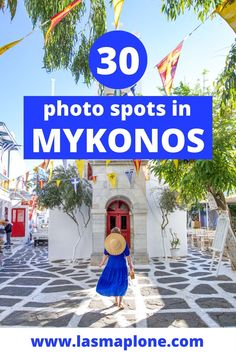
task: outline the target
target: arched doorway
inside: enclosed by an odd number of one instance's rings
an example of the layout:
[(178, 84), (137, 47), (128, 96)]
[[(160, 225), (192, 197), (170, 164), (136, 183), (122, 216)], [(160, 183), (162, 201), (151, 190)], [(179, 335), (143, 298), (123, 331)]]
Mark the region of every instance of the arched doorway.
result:
[(124, 236), (129, 247), (130, 249), (130, 243), (131, 245), (130, 238), (130, 210), (128, 204), (121, 200), (116, 200), (109, 204), (107, 208), (107, 235), (109, 234), (114, 227), (116, 227), (120, 228), (122, 236), (123, 235)]

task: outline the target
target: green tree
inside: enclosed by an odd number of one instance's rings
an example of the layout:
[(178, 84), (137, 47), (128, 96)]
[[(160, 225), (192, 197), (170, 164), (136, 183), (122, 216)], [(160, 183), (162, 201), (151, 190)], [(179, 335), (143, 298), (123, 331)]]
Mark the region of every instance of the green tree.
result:
[[(75, 193), (74, 187), (71, 182), (71, 178), (78, 178), (78, 173), (76, 167), (70, 165), (66, 170), (61, 166), (55, 168), (53, 172), (52, 179), (46, 184), (42, 190), (38, 190), (39, 206), (48, 209), (58, 209), (62, 211), (69, 216), (76, 225), (78, 233), (78, 241), (74, 247), (73, 256), (74, 261), (76, 251), (82, 236), (81, 228), (84, 227), (86, 228), (89, 222), (90, 218), (90, 211), (92, 203), (92, 189), (91, 185), (87, 180), (83, 179), (78, 183), (77, 188), (77, 192)], [(76, 216), (77, 212), (80, 214), (83, 221), (83, 226), (79, 221)], [(59, 187), (57, 187), (56, 181), (61, 180)], [(84, 214), (85, 205), (87, 208), (87, 215)]]
[(16, 0), (0, 0), (0, 9), (4, 10), (3, 11), (7, 8), (5, 7), (9, 8), (11, 16), (11, 19), (13, 19), (15, 15), (17, 7), (17, 5), (18, 1)]
[[(70, 70), (77, 83), (82, 76), (87, 85), (91, 85), (92, 77), (88, 63), (88, 57), (91, 46), (97, 38), (103, 34), (106, 30), (106, 11), (105, 0), (91, 0), (89, 1), (84, 1), (74, 9), (69, 15), (64, 18), (60, 24), (54, 28), (53, 33), (50, 40), (45, 48), (44, 61), (44, 67), (48, 72), (58, 69), (63, 69)], [(166, 15), (169, 20), (174, 20), (179, 16), (190, 10), (194, 11), (199, 19), (203, 22), (223, 0), (162, 0), (162, 12)], [(73, 0), (49, 0), (45, 1), (31, 0), (24, 0), (25, 7), (34, 26), (45, 23), (48, 19), (68, 5)], [(230, 90), (230, 97), (232, 92), (236, 90), (236, 78), (235, 80), (236, 70), (227, 71), (228, 80), (225, 83), (225, 91)], [(0, 9), (4, 9), (8, 6), (12, 19), (16, 12), (18, 0), (0, 0)], [(236, 41), (231, 50), (233, 67), (235, 65)], [(49, 21), (46, 25), (41, 27), (44, 36), (49, 27)], [(227, 93), (223, 98), (227, 99)], [(140, 3), (142, 7), (144, 3)], [(113, 0), (110, 0), (111, 5)]]
[[(193, 204), (202, 199), (206, 198), (207, 192), (211, 192), (215, 199), (219, 209), (224, 211), (228, 209), (224, 194), (225, 192), (229, 193), (235, 191), (236, 187), (236, 142), (235, 138), (236, 134), (236, 125), (235, 112), (230, 102), (226, 105), (222, 106), (222, 90), (219, 89), (219, 83), (222, 79), (221, 76), (212, 94), (213, 94), (213, 160), (187, 160), (179, 161), (177, 169), (172, 160), (160, 161), (153, 161), (152, 165), (152, 169), (155, 174), (161, 180), (168, 184), (171, 190), (176, 190), (182, 200), (185, 204)], [(236, 239), (229, 236), (227, 240), (228, 251), (232, 265), (236, 270)], [(186, 95), (186, 84), (181, 83), (172, 93), (180, 95), (182, 86), (184, 95)], [(202, 94), (188, 87), (189, 95)]]
[[(177, 200), (177, 195), (176, 191), (172, 191), (168, 188), (164, 188), (161, 194), (159, 202), (162, 218), (161, 228), (162, 240), (164, 255), (165, 258), (167, 258), (165, 243), (165, 239), (167, 234), (166, 229), (169, 223), (169, 218), (170, 214), (174, 212), (175, 210), (179, 208), (179, 206)], [(171, 232), (172, 238), (173, 236)]]
[[(78, 5), (53, 29), (53, 33), (44, 48), (44, 68), (49, 72), (58, 69), (63, 69), (70, 70), (77, 83), (82, 76), (86, 85), (91, 85), (92, 77), (89, 67), (88, 60), (90, 49), (95, 40), (103, 34), (106, 30), (106, 13), (105, 0), (91, 0), (89, 1), (83, 1)], [(24, 0), (25, 7), (34, 27), (39, 26), (45, 35), (50, 25), (49, 19), (54, 15), (65, 8), (73, 0), (49, 0), (45, 1), (33, 0)], [(12, 19), (15, 14), (17, 6), (17, 0), (8, 0), (7, 2), (0, 0), (0, 8), (4, 10), (7, 6), (10, 10)]]
[(188, 0), (162, 0), (162, 12), (166, 14), (168, 19), (171, 20), (176, 20), (178, 16), (182, 15), (183, 14), (187, 11), (192, 10), (196, 13), (197, 17), (202, 21), (204, 21), (215, 9), (218, 5), (222, 3), (222, 0), (194, 0), (196, 1)]
[[(211, 15), (213, 19), (215, 15), (213, 13), (217, 6), (222, 3), (222, 0), (194, 0), (196, 1), (188, 0), (162, 0), (162, 12), (167, 16), (168, 20), (176, 20), (178, 16), (179, 16), (190, 10), (193, 10), (197, 16), (199, 20), (203, 21)], [(231, 100), (231, 103), (234, 104), (234, 110), (236, 107), (236, 49), (236, 39), (231, 48), (223, 73), (221, 76), (221, 83), (220, 83), (223, 93), (222, 91), (221, 101), (222, 105), (226, 105), (226, 101)], [(234, 2), (235, 0), (229, 0), (230, 2)]]

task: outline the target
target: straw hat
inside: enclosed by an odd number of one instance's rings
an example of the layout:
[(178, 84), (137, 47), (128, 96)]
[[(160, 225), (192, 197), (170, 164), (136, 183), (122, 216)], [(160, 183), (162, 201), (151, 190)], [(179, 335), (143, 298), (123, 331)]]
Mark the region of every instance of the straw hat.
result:
[(126, 242), (124, 237), (120, 234), (116, 233), (112, 233), (106, 237), (105, 242), (105, 248), (108, 253), (112, 255), (119, 255), (124, 252), (126, 246)]

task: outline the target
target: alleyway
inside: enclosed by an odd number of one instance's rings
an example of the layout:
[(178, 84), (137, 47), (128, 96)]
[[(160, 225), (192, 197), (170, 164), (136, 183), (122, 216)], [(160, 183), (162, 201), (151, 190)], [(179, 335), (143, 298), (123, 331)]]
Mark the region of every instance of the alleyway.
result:
[(100, 272), (99, 268), (89, 267), (89, 260), (82, 260), (73, 266), (67, 262), (61, 261), (49, 263), (47, 259), (47, 247), (24, 246), (15, 250), (12, 254), (5, 251), (3, 266), (0, 270), (0, 326), (85, 327), (229, 327), (236, 326), (236, 272), (232, 272), (228, 264), (224, 261), (218, 279), (209, 272), (210, 257), (193, 250), (187, 258), (177, 262), (164, 262), (153, 258), (149, 266), (136, 266), (136, 278), (132, 283), (125, 299), (125, 310), (118, 310), (109, 298), (103, 298), (95, 294), (95, 286)]

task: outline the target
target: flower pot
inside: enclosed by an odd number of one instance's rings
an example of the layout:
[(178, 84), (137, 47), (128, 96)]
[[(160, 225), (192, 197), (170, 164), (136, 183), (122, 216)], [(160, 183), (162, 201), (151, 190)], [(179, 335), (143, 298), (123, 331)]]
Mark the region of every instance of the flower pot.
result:
[(171, 255), (172, 258), (177, 258), (179, 256), (179, 252), (180, 248), (172, 248), (170, 249)]

